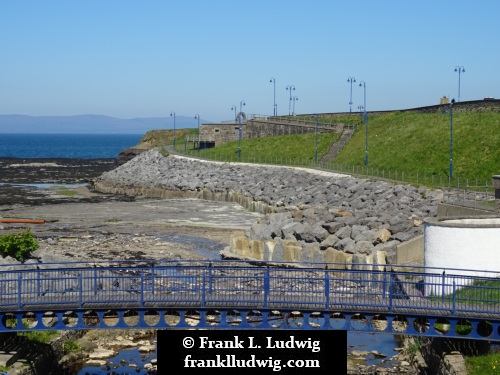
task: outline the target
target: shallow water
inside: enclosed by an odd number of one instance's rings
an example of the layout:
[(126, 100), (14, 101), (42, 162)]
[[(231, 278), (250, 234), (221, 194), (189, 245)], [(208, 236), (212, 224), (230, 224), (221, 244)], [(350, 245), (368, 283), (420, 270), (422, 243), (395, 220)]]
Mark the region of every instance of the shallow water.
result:
[[(138, 348), (128, 349), (120, 351), (118, 355), (108, 360), (107, 365), (103, 367), (87, 366), (76, 372), (75, 375), (109, 375), (113, 374), (126, 375), (130, 374), (141, 375), (147, 375), (148, 373), (144, 368), (144, 366), (152, 361), (152, 360), (157, 358), (156, 353), (148, 353), (150, 354), (139, 353)], [(137, 365), (137, 367), (131, 368), (131, 364)]]
[[(129, 349), (120, 351), (118, 355), (108, 360), (108, 365), (102, 368), (94, 366), (87, 366), (74, 373), (74, 375), (146, 375), (149, 373), (143, 368), (146, 364), (157, 358), (156, 353), (144, 354), (139, 353), (137, 348), (135, 349)], [(388, 359), (397, 353), (393, 350), (397, 345), (394, 335), (390, 334), (377, 333), (373, 334), (350, 331), (347, 336), (348, 343), (347, 348), (348, 353), (354, 350), (370, 351), (374, 350), (387, 356), (387, 358), (377, 358), (372, 355), (367, 356), (365, 364), (369, 366), (374, 365), (388, 367), (397, 363), (392, 362)], [(129, 364), (136, 364), (138, 368), (131, 368)]]
[(350, 331), (347, 338), (348, 344), (348, 352), (355, 350), (360, 350), (370, 352), (374, 350), (386, 356), (386, 358), (380, 358), (370, 355), (366, 357), (366, 365), (380, 365), (378, 366), (388, 367), (396, 363), (388, 360), (397, 353), (393, 350), (398, 347), (396, 338), (393, 334), (383, 333), (371, 333)]

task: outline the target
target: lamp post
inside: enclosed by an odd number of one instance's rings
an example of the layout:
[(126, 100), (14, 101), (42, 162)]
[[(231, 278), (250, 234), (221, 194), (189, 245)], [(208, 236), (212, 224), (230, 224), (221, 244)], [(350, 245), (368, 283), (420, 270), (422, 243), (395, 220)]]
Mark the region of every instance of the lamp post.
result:
[(241, 125), (242, 127), (241, 121), (241, 117), (242, 117), (241, 113), (242, 111), (242, 107), (246, 104), (244, 100), (240, 101), (240, 113), (238, 116), (239, 126), (239, 130), (238, 149), (238, 158), (240, 158), (241, 152), (241, 146), (242, 132)]
[[(453, 177), (453, 162), (452, 158), (453, 154), (453, 126), (452, 109), (454, 102), (455, 104), (455, 99), (452, 99), (449, 105), (450, 122), (449, 147), (449, 179), (451, 180)], [(445, 110), (441, 113), (446, 114), (446, 110)]]
[(464, 73), (465, 71), (464, 67), (462, 66), (456, 66), (454, 70), (456, 72), (458, 72), (458, 78), (459, 76), (458, 83), (458, 102), (460, 102), (460, 81), (461, 73)]
[(365, 144), (365, 166), (368, 166), (368, 118), (366, 110), (366, 85), (365, 81), (361, 81), (359, 85), (361, 87), (362, 85), (364, 92), (364, 96), (363, 115), (363, 119), (365, 126), (365, 139), (366, 137)]
[(286, 85), (286, 90), (289, 90), (289, 115), (291, 114), (291, 110), (292, 94), (292, 90), (295, 90), (295, 86), (293, 85), (288, 85), (287, 87)]
[(197, 149), (199, 153), (200, 150), (200, 144), (201, 140), (200, 133), (200, 117), (197, 113), (194, 118), (198, 120), (198, 147)]
[(295, 115), (295, 102), (298, 101), (298, 97), (296, 96), (292, 96), (290, 100), (292, 100), (293, 104), (292, 111), (292, 115)]
[(231, 108), (231, 110), (234, 110), (234, 115), (235, 123), (237, 118), (237, 114), (236, 112), (237, 108), (236, 105), (233, 105)]
[(350, 112), (352, 112), (352, 103), (353, 105), (352, 98), (352, 84), (356, 82), (355, 77), (348, 77), (347, 82), (350, 83), (350, 99), (349, 104), (350, 108)]
[(269, 82), (273, 83), (273, 116), (277, 117), (277, 112), (276, 95), (276, 89), (275, 78), (272, 77)]
[(453, 155), (453, 131), (452, 112), (452, 108), (455, 101), (453, 98), (449, 106), (450, 110), (450, 152), (449, 169), (450, 179), (454, 178), (453, 177), (453, 159), (452, 161)]
[(316, 114), (316, 122), (315, 129), (316, 135), (315, 152), (315, 161), (317, 164), (318, 160), (318, 114)]
[(170, 115), (171, 116), (173, 116), (174, 131), (173, 136), (173, 143), (175, 149), (176, 141), (176, 121), (175, 112), (171, 112)]

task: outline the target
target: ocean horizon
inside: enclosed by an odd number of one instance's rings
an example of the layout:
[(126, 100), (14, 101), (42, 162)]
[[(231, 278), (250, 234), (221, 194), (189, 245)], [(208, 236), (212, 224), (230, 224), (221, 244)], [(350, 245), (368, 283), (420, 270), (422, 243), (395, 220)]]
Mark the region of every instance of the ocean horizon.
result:
[(144, 134), (63, 134), (41, 133), (4, 133), (0, 135), (0, 158), (63, 158), (86, 159), (99, 159), (116, 158), (122, 150), (137, 145)]

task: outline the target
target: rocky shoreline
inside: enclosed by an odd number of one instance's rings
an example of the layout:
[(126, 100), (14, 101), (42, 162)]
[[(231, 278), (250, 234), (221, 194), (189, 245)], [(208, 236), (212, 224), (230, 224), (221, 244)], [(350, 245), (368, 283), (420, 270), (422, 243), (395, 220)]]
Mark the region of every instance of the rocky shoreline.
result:
[[(394, 264), (398, 245), (423, 234), (423, 218), (436, 216), (438, 203), (443, 202), (444, 191), (365, 179), (323, 171), (294, 168), (233, 163), (209, 162), (172, 155), (164, 156), (156, 148), (141, 154), (125, 164), (102, 175), (95, 180), (94, 187), (97, 191), (128, 196), (203, 198), (219, 201), (236, 202), (248, 209), (263, 214), (237, 241), (248, 243), (248, 249), (239, 249), (238, 255), (235, 243), (226, 251), (225, 256), (254, 256), (258, 260), (336, 262), (362, 264)], [(289, 252), (282, 250), (291, 244), (293, 249)]]
[[(15, 173), (3, 174), (5, 181), (14, 194), (22, 199), (5, 199), (0, 206), (0, 218), (37, 218), (45, 220), (44, 224), (0, 223), (0, 234), (18, 233), (29, 227), (41, 246), (33, 254), (35, 262), (80, 261), (84, 262), (103, 261), (113, 259), (195, 259), (220, 258), (219, 253), (229, 242), (229, 238), (235, 230), (242, 230), (251, 225), (259, 215), (251, 213), (232, 203), (225, 204), (196, 200), (187, 201), (178, 199), (162, 200), (100, 193), (91, 189), (91, 184), (80, 184), (84, 181), (92, 181), (97, 177), (95, 169), (76, 168), (70, 169), (79, 176), (60, 175), (58, 171), (66, 161), (61, 159), (45, 160), (42, 164), (32, 159), (23, 164), (17, 159), (12, 159), (13, 167), (24, 180), (13, 180)], [(128, 330), (124, 332), (117, 330), (89, 330), (78, 342), (83, 350), (60, 359), (58, 371), (65, 371), (87, 365), (113, 369), (115, 365), (108, 360), (119, 350), (151, 347), (153, 330)], [(13, 375), (32, 375), (31, 370), (22, 365), (26, 359), (21, 358), (10, 371)], [(34, 177), (28, 180), (26, 176), (37, 176), (31, 173), (33, 168), (45, 169), (46, 163), (60, 165), (42, 173), (41, 177)], [(15, 181), (21, 181), (31, 184), (47, 183), (52, 186), (27, 188)], [(0, 264), (17, 263), (14, 259), (0, 257)], [(66, 184), (65, 191), (72, 194), (60, 195), (57, 189)], [(147, 368), (150, 374), (154, 374), (156, 363), (151, 363)], [(143, 365), (128, 363), (133, 371)]]
[[(372, 189), (368, 181), (340, 175), (309, 172), (284, 168), (218, 164), (161, 155), (155, 149), (144, 153), (120, 167), (107, 170), (97, 176), (90, 177), (91, 184), (79, 187), (78, 195), (68, 198), (48, 193), (35, 204), (0, 204), (0, 216), (41, 217), (50, 219), (42, 226), (30, 225), (41, 240), (41, 246), (36, 255), (44, 261), (55, 261), (77, 256), (84, 259), (91, 255), (104, 259), (110, 256), (152, 258), (189, 259), (196, 255), (192, 248), (171, 239), (179, 235), (202, 238), (218, 243), (224, 248), (230, 248), (230, 236), (236, 232), (249, 237), (270, 238), (281, 236), (285, 239), (293, 238), (305, 248), (309, 246), (324, 246), (317, 240), (327, 233), (321, 230), (319, 236), (306, 233), (319, 232), (315, 223), (341, 240), (333, 230), (337, 222), (352, 230), (349, 236), (353, 243), (341, 250), (347, 254), (361, 240), (350, 237), (362, 221), (367, 228), (393, 230), (391, 241), (402, 241), (404, 232), (409, 237), (417, 235), (422, 228), (418, 225), (418, 218), (433, 213), (440, 193), (376, 183)], [(207, 199), (213, 199), (209, 192), (233, 199), (220, 199), (225, 211), (224, 220), (217, 221), (214, 214), (217, 210), (213, 207), (205, 212), (198, 209), (198, 213), (206, 215), (200, 220), (178, 224), (165, 220), (157, 222), (146, 210), (142, 216), (126, 219), (119, 212), (137, 212), (138, 207), (160, 207), (164, 199), (159, 199), (164, 192), (182, 193), (179, 197), (197, 198), (192, 203), (211, 204)], [(403, 362), (401, 369), (373, 368), (353, 363), (349, 373), (412, 373), (412, 369)], [(369, 207), (375, 202), (363, 197), (372, 193), (391, 202), (386, 211), (376, 211), (377, 207)], [(3, 225), (3, 232), (20, 230), (20, 225)], [(381, 212), (394, 219), (385, 221), (372, 219)], [(283, 229), (294, 227), (298, 222), (307, 229), (294, 229), (286, 234)], [(85, 217), (85, 206), (89, 206), (93, 217)], [(185, 209), (181, 205), (174, 207), (176, 216)], [(234, 201), (258, 212), (243, 210)], [(394, 215), (395, 210), (404, 212), (404, 220), (398, 215)], [(358, 353), (359, 357), (377, 355), (373, 353)], [(159, 216), (165, 219), (169, 214), (159, 210)], [(321, 207), (328, 207), (328, 220), (323, 216), (327, 213)], [(79, 354), (88, 359), (90, 352)], [(201, 222), (211, 223), (205, 227), (199, 226)], [(390, 241), (378, 241), (373, 247)], [(98, 216), (100, 207), (106, 215)], [(52, 183), (69, 181), (52, 179)], [(169, 207), (176, 200), (169, 199)], [(245, 201), (236, 197), (245, 196)], [(359, 251), (360, 256), (368, 254)], [(152, 190), (156, 195), (151, 198)], [(170, 233), (173, 237), (164, 237)]]

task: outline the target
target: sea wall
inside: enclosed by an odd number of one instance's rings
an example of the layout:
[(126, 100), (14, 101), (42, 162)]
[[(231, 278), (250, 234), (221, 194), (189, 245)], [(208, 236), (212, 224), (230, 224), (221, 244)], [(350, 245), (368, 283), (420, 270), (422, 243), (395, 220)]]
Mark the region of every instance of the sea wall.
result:
[(265, 214), (245, 231), (234, 235), (230, 246), (224, 250), (223, 256), (271, 261), (318, 262), (337, 262), (349, 264), (396, 263), (398, 247), (423, 234), (423, 217), (435, 217), (438, 205), (443, 199), (444, 191), (357, 178), (347, 175), (309, 169), (206, 161), (173, 155), (164, 156), (155, 148), (141, 154), (117, 168), (103, 174), (94, 181), (94, 189), (101, 192), (162, 198), (175, 197), (187, 197), (237, 203), (250, 210)]

